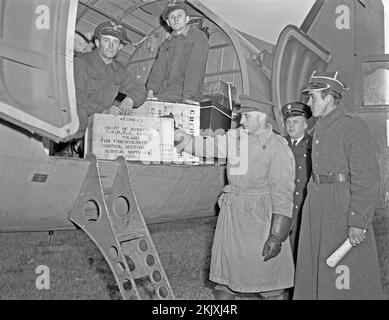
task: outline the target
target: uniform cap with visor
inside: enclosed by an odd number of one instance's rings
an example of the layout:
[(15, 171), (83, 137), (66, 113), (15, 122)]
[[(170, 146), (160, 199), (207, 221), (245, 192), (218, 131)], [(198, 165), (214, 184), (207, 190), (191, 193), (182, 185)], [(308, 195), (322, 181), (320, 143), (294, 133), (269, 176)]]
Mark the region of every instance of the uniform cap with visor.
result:
[(241, 105), (240, 109), (237, 109), (233, 111), (236, 113), (243, 113), (252, 111), (256, 111), (264, 113), (268, 115), (272, 118), (274, 117), (273, 112), (274, 104), (269, 101), (260, 100), (247, 95), (241, 95), (239, 98)]
[(349, 89), (344, 82), (340, 77), (338, 71), (332, 72), (319, 72), (315, 70), (312, 74), (310, 78), (308, 86), (301, 92), (304, 94), (308, 94), (311, 92), (315, 91), (332, 90), (340, 94), (341, 94), (343, 90), (349, 90)]
[(126, 44), (130, 42), (128, 38), (127, 37), (126, 31), (123, 25), (118, 23), (111, 20), (111, 21), (104, 22), (98, 25), (95, 30), (94, 35), (96, 39), (101, 35), (109, 35), (118, 38), (122, 43)]
[(188, 8), (184, 1), (173, 1), (166, 6), (162, 13), (162, 19), (167, 22), (169, 14), (174, 11), (180, 9), (184, 10), (186, 13)]
[(312, 116), (311, 108), (307, 105), (301, 102), (293, 102), (285, 104), (281, 109), (281, 112), (285, 121), (287, 118), (298, 116), (302, 116), (308, 119)]

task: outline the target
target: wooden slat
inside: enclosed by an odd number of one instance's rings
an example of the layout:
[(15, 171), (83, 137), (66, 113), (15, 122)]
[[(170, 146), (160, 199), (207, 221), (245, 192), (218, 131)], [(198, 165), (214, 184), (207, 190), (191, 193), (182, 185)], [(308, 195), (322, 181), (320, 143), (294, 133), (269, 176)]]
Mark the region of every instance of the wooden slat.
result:
[(137, 30), (142, 30), (145, 36), (149, 34), (149, 33), (153, 31), (154, 27), (146, 23), (140, 19), (135, 16), (131, 14), (124, 16), (121, 20), (121, 22), (132, 26), (132, 28), (136, 29)]
[[(237, 69), (236, 67), (237, 61), (237, 56), (233, 47), (227, 47), (222, 49), (223, 53), (222, 70)], [(233, 80), (234, 74), (229, 73), (231, 74), (228, 74), (222, 75), (221, 80), (225, 82), (231, 82), (232, 84)]]
[[(102, 10), (91, 5), (83, 0), (80, 0), (80, 4), (81, 3), (90, 9), (93, 13), (97, 13), (100, 15), (112, 20), (115, 20), (115, 17), (111, 16), (113, 15), (108, 14)], [(142, 33), (141, 31), (131, 27), (131, 26), (123, 22), (122, 24), (130, 31), (133, 33), (137, 34), (142, 37), (143, 37), (146, 35), (143, 31)], [(105, 20), (107, 20), (106, 18)]]
[(81, 19), (76, 25), (76, 30), (83, 32), (94, 32), (94, 30), (96, 26), (95, 24), (88, 21), (84, 19)]
[(151, 3), (142, 6), (142, 10), (149, 14), (150, 14), (158, 18), (158, 20), (160, 16), (164, 7), (165, 6), (162, 6), (157, 2), (153, 3)]
[(157, 28), (160, 24), (160, 22), (159, 17), (153, 15), (148, 13), (140, 8), (138, 8), (131, 12), (131, 14), (138, 17), (146, 23), (147, 23), (155, 28), (156, 26)]
[(102, 10), (107, 13), (111, 16), (113, 17), (117, 17), (121, 15), (124, 11), (124, 10), (117, 6), (113, 4), (109, 1), (103, 0), (99, 0), (94, 4), (94, 8), (95, 7)]
[[(82, 17), (87, 13), (89, 9), (81, 3), (79, 3), (77, 11), (76, 25)], [(93, 0), (96, 1), (98, 0)]]
[[(82, 25), (86, 27), (90, 25), (91, 27), (90, 29), (86, 30), (82, 30), (83, 31), (91, 31), (93, 32), (97, 25), (103, 22), (107, 21), (107, 17), (98, 13), (90, 11), (88, 11), (83, 18), (84, 19), (81, 19), (77, 25), (77, 29), (77, 30), (81, 30), (81, 29), (78, 28), (78, 26)], [(136, 42), (140, 41), (143, 37), (138, 34), (140, 33), (135, 33), (130, 30), (126, 28), (127, 36), (131, 42)]]
[(119, 7), (123, 9), (124, 11), (133, 6), (136, 4), (142, 3), (142, 1), (140, 0), (109, 0), (110, 2)]

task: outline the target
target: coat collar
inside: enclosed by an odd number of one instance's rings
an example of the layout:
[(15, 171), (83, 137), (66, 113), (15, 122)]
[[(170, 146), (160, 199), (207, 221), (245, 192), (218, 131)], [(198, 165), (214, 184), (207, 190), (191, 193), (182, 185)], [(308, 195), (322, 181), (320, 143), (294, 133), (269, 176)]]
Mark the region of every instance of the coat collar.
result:
[(345, 114), (346, 110), (343, 104), (339, 104), (336, 108), (326, 115), (318, 120), (318, 125), (321, 127), (326, 127), (333, 123), (334, 122), (339, 118)]
[[(299, 146), (305, 147), (309, 147), (310, 143), (312, 139), (312, 136), (305, 132), (304, 136), (302, 138), (299, 142), (295, 147), (301, 147)], [(287, 141), (289, 146), (292, 147), (292, 141), (289, 135), (287, 135), (286, 138)]]
[(265, 145), (273, 133), (272, 125), (268, 124), (268, 128), (267, 126), (266, 130), (256, 134), (251, 134), (251, 136), (258, 138), (258, 139), (262, 145)]
[(186, 38), (191, 30), (190, 26), (188, 24), (185, 29), (182, 33), (178, 34), (177, 33), (173, 31), (172, 34), (173, 37), (176, 37), (182, 35)]

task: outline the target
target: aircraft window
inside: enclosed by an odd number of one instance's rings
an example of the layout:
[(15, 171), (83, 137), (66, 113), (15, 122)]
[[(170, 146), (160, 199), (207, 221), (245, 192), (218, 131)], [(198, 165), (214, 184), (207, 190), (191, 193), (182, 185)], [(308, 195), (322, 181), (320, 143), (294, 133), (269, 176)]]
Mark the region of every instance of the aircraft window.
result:
[(363, 106), (376, 106), (389, 105), (389, 61), (376, 61), (372, 62), (361, 62), (361, 66), (363, 79)]

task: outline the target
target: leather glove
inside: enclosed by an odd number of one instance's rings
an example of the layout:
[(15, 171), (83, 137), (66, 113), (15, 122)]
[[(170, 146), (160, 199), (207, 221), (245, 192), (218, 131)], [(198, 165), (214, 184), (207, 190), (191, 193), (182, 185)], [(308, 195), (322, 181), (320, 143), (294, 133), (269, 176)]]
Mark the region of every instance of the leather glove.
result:
[(290, 230), (292, 222), (292, 218), (287, 217), (279, 214), (273, 214), (272, 217), (270, 232), (268, 238), (265, 243), (263, 249), (262, 254), (265, 262), (275, 257), (280, 253), (282, 244), (288, 237)]

